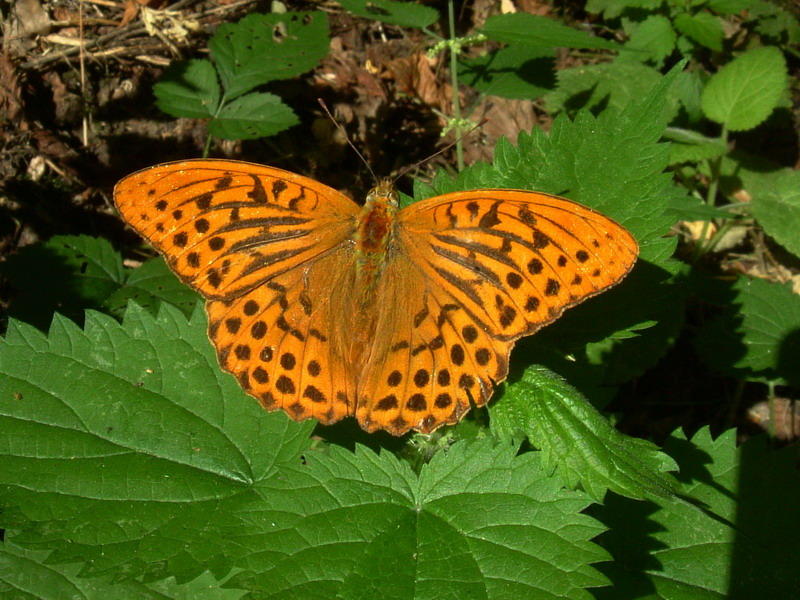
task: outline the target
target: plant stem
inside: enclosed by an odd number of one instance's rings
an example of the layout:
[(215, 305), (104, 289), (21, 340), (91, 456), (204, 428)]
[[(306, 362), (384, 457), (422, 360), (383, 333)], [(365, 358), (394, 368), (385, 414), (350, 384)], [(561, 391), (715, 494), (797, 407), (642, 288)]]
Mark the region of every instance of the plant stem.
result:
[[(453, 115), (456, 122), (455, 131), (457, 140), (456, 145), (457, 167), (459, 172), (463, 170), (464, 166), (463, 155), (463, 145), (461, 139), (460, 109), (458, 87), (457, 64), (457, 55), (452, 45), (449, 49), (450, 55), (450, 61), (453, 102)], [(448, 15), (450, 35), (450, 41), (455, 41), (455, 22), (453, 1), (449, 0), (448, 5)]]
[[(716, 196), (718, 191), (720, 172), (722, 157), (718, 157), (709, 161), (710, 180), (705, 202), (709, 206), (715, 206)], [(693, 254), (694, 263), (714, 246), (710, 243), (706, 244), (705, 242), (711, 222), (705, 222), (697, 245)], [(723, 126), (720, 137), (727, 148), (728, 136), (727, 128)], [(712, 241), (716, 244), (716, 240)]]

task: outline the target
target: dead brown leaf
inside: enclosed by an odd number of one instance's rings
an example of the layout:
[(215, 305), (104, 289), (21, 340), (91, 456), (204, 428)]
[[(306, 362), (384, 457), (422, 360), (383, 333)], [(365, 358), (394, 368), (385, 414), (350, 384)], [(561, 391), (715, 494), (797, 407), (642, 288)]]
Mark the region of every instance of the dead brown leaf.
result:
[(126, 0), (124, 10), (118, 27), (121, 28), (125, 26), (134, 20), (138, 16), (139, 12), (139, 7), (140, 3), (136, 0)]
[(23, 106), (21, 96), (21, 88), (19, 84), (17, 73), (7, 51), (0, 54), (0, 113), (9, 121), (14, 124), (18, 124), (21, 118)]
[(38, 0), (18, 0), (11, 4), (11, 9), (7, 20), (3, 28), (6, 34), (3, 42), (4, 50), (14, 57), (26, 56), (36, 45), (34, 36), (48, 33), (51, 26), (51, 21), (47, 13)]
[(386, 68), (390, 77), (394, 79), (398, 91), (413, 98), (417, 98), (423, 102), (444, 112), (450, 104), (451, 91), (449, 85), (441, 85), (438, 80), (432, 68), (432, 61), (423, 53), (419, 52), (410, 56), (395, 59), (388, 62)]
[(747, 413), (747, 419), (765, 431), (770, 431), (774, 428), (775, 437), (779, 440), (788, 442), (796, 440), (800, 434), (800, 402), (790, 398), (774, 397), (772, 405), (774, 412), (771, 413), (769, 404), (766, 400), (751, 406)]
[(483, 100), (470, 115), (470, 119), (477, 123), (485, 119), (487, 121), (480, 127), (480, 138), (482, 143), (474, 143), (465, 145), (465, 160), (469, 165), (479, 160), (492, 160), (492, 150), (501, 136), (505, 137), (511, 141), (515, 141), (520, 131), (530, 131), (538, 122), (532, 101), (526, 100), (516, 100), (497, 97), (490, 97)]

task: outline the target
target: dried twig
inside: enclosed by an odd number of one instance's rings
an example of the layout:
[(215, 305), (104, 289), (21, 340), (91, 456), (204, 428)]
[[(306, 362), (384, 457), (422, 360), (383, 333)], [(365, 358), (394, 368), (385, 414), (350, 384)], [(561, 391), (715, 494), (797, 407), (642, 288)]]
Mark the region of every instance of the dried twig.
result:
[[(143, 36), (149, 37), (145, 27), (132, 22), (122, 28), (99, 36), (93, 39), (86, 40), (81, 44), (56, 52), (49, 53), (30, 60), (21, 65), (22, 70), (37, 69), (55, 62), (73, 57), (80, 54), (82, 47), (85, 56), (90, 58), (98, 55), (87, 51), (97, 46), (111, 41), (120, 42), (131, 38)], [(167, 8), (171, 10), (179, 10), (198, 1), (199, 0), (180, 0)], [(201, 12), (196, 16), (200, 17), (218, 12), (216, 8)], [(245, 0), (236, 6), (252, 3), (257, 0)], [(97, 4), (108, 5), (100, 0), (92, 0), (92, 3)], [(110, 5), (118, 8), (118, 4), (112, 3)], [(103, 51), (100, 55), (105, 54)]]

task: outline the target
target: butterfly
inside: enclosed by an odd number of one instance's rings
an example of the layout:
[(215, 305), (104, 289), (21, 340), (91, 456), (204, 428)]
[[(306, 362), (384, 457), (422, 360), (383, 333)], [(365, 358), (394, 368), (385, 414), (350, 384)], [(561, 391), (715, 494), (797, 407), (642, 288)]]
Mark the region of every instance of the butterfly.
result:
[(389, 181), (380, 181), (361, 207), (345, 195), (309, 178), (269, 166), (226, 160), (190, 160), (156, 165), (123, 178), (114, 189), (114, 199), (123, 218), (164, 256), (174, 274), (205, 297), (209, 334), (222, 369), (234, 375), (243, 389), (268, 410), (283, 410), (295, 421), (314, 418), (327, 425), (353, 415), (364, 429), (401, 435), (413, 429), (428, 434), (444, 424), (456, 424), (472, 406), (485, 406), (497, 384), (507, 377), (509, 356), (515, 342), (557, 319), (564, 310), (617, 284), (632, 268), (639, 250), (634, 237), (615, 221), (565, 198), (525, 190), (485, 189), (444, 194), (398, 209), (398, 194)]

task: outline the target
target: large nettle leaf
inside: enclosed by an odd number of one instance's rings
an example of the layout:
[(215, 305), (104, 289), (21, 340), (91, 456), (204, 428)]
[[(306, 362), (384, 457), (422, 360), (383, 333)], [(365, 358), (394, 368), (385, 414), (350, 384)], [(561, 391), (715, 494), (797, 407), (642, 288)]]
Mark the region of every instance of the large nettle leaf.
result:
[(83, 576), (143, 576), (146, 582), (173, 576), (181, 583), (208, 571), (221, 578), (233, 568), (243, 569), (227, 585), (270, 592), (281, 598), (369, 597), (365, 590), (385, 590), (385, 570), (393, 572), (393, 597), (411, 598), (442, 585), (461, 590), (464, 595), (522, 597), (539, 594), (578, 596), (583, 588), (602, 585), (604, 579), (590, 566), (606, 555), (589, 541), (603, 529), (580, 512), (591, 503), (583, 492), (565, 490), (542, 466), (538, 452), (516, 456), (513, 447), (490, 442), (460, 443), (431, 460), (418, 476), (397, 457), (357, 447), (355, 453), (332, 446), (324, 452), (309, 449), (311, 423), (295, 424), (280, 413), (267, 413), (241, 391), (234, 379), (220, 372), (206, 336), (204, 315), (198, 310), (189, 322), (174, 308), (163, 306), (157, 318), (132, 304), (123, 323), (90, 312), (84, 330), (58, 316), (47, 336), (25, 324), (12, 322), (0, 356), (1, 441), (2, 526), (14, 531), (14, 545), (34, 550), (53, 549), (49, 562), (83, 563)]

